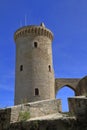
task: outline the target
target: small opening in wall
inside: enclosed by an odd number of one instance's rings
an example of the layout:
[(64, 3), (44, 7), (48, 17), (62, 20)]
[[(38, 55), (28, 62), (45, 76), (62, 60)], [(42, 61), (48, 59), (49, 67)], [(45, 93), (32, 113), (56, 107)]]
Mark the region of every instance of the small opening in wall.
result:
[(39, 94), (39, 89), (37, 88), (35, 88), (35, 96), (38, 96)]
[(23, 71), (23, 65), (20, 65), (20, 71)]
[(37, 48), (38, 44), (37, 42), (34, 42), (34, 47)]
[(49, 72), (51, 72), (51, 66), (50, 65), (48, 66)]

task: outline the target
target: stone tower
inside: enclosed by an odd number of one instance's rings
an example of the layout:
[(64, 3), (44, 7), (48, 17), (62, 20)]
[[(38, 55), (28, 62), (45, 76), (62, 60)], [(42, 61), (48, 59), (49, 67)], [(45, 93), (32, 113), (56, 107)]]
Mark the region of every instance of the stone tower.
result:
[(25, 99), (28, 102), (32, 102), (42, 100), (50, 99), (55, 98), (54, 79), (54, 74), (52, 62), (52, 48), (51, 48), (53, 36), (52, 32), (49, 29), (48, 30), (42, 22), (40, 26), (36, 26), (30, 25), (32, 26), (26, 26), (18, 29), (15, 33), (14, 37), (16, 44), (16, 69), (15, 88), (15, 104), (20, 104), (24, 102)]

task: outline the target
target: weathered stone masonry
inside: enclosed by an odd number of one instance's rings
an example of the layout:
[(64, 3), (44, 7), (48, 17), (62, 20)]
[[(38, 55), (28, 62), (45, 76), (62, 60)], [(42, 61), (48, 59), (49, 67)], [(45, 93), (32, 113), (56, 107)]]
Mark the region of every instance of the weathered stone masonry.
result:
[(52, 51), (51, 47), (53, 36), (52, 32), (48, 29), (42, 24), (39, 26), (28, 26), (18, 29), (15, 33), (14, 37), (16, 44), (16, 72), (15, 91), (15, 104), (19, 104), (23, 102), (26, 98), (27, 102), (40, 101), (38, 100), (54, 99), (55, 97), (54, 78), (54, 73), (52, 59)]

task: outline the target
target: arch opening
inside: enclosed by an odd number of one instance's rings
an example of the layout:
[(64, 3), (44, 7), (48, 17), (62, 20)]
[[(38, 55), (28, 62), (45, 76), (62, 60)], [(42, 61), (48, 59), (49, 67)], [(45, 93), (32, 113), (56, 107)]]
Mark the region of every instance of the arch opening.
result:
[(64, 86), (59, 89), (56, 94), (56, 99), (61, 99), (62, 107), (62, 112), (68, 112), (69, 110), (68, 102), (68, 98), (71, 97), (75, 96), (75, 90), (71, 88), (73, 87), (71, 87), (67, 85), (68, 86)]

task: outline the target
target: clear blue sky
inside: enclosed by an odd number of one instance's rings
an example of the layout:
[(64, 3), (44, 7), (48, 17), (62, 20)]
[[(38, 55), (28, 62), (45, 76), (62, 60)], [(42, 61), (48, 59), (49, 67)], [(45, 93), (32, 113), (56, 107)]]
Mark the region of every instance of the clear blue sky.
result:
[(20, 21), (24, 27), (24, 23), (25, 15), (27, 15), (27, 24), (34, 24), (38, 25), (42, 22), (44, 22), (46, 26), (47, 27), (52, 30), (54, 34), (53, 47), (53, 61), (55, 73), (55, 77), (59, 77), (61, 78), (63, 77), (68, 78), (66, 77), (72, 78), (74, 77), (81, 78), (86, 75), (87, 75), (87, 0), (36, 0), (1, 0), (0, 3), (0, 60), (1, 58), (0, 65), (0, 107), (4, 106), (8, 106), (13, 104), (14, 97), (14, 93), (15, 63), (15, 46), (13, 37), (14, 33), (20, 26)]

